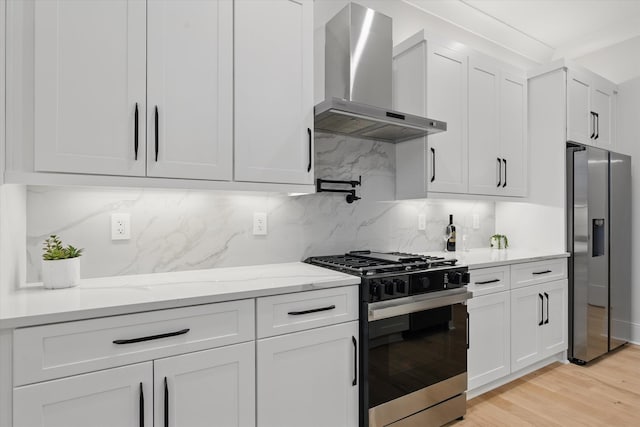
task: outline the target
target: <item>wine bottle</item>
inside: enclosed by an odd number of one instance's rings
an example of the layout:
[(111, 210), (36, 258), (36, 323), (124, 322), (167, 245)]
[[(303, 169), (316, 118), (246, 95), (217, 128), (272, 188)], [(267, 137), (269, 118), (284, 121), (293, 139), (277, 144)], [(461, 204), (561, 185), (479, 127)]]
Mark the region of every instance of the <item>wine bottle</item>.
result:
[(446, 251), (451, 252), (456, 252), (456, 228), (453, 222), (453, 215), (449, 215), (449, 224), (446, 228), (446, 234), (448, 237), (446, 244)]

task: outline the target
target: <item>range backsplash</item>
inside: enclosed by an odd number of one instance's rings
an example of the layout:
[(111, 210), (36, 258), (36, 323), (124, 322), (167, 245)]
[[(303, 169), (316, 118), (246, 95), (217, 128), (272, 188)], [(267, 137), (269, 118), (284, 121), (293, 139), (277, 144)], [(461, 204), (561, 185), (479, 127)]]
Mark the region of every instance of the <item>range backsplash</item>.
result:
[[(29, 187), (27, 193), (27, 281), (40, 281), (40, 260), (42, 241), (51, 234), (57, 234), (66, 242), (85, 249), (81, 260), (82, 278), (296, 261), (312, 255), (333, 254), (355, 249), (372, 248), (383, 250), (426, 251), (443, 249), (443, 232), (452, 213), (460, 235), (467, 234), (468, 247), (486, 247), (495, 228), (495, 207), (493, 202), (428, 200), (393, 202), (395, 157), (393, 145), (326, 134), (316, 133), (316, 177), (336, 179), (355, 179), (362, 174), (363, 185), (357, 191), (363, 199), (348, 205), (342, 195), (325, 193), (293, 197), (280, 194), (248, 194), (189, 190), (121, 189), (45, 187)], [(110, 213), (127, 212), (131, 214), (132, 240), (114, 242), (110, 238)], [(266, 212), (268, 216), (268, 236), (252, 236), (253, 212)], [(419, 213), (427, 214), (426, 231), (417, 231)], [(474, 212), (480, 216), (480, 229), (472, 230), (471, 225)]]

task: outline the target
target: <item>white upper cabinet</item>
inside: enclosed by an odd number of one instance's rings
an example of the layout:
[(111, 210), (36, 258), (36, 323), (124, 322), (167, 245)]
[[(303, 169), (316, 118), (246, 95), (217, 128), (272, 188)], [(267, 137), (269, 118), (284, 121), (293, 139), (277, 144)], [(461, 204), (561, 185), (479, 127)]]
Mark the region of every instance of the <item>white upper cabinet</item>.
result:
[(528, 173), (527, 150), (527, 87), (525, 78), (502, 72), (500, 83), (500, 152), (503, 159), (503, 173), (502, 194), (509, 196), (526, 196), (527, 192)]
[(427, 137), (396, 144), (396, 199), (425, 197), (428, 192), (453, 193), (466, 193), (468, 180), (467, 146), (467, 59), (466, 54), (427, 41), (423, 38), (407, 48), (399, 47), (394, 58), (393, 76), (394, 88), (393, 108), (396, 110), (447, 122), (447, 130)]
[(485, 57), (474, 56), (469, 59), (469, 193), (475, 194), (524, 197), (527, 193), (528, 176), (527, 153), (527, 86), (525, 77), (508, 71), (497, 62)]
[(500, 155), (499, 132), (500, 128), (499, 103), (499, 95), (500, 79), (498, 66), (490, 61), (471, 57), (469, 63), (469, 192), (475, 194), (497, 194), (502, 185), (503, 165)]
[(300, 184), (313, 184), (313, 63), (313, 2), (309, 0), (236, 0), (234, 13), (235, 33), (235, 78), (234, 82), (235, 98), (235, 180)]
[(569, 68), (567, 72), (567, 141), (611, 149), (614, 145), (615, 85), (590, 72)]
[(429, 45), (427, 51), (427, 85), (426, 97), (427, 101), (426, 116), (432, 118), (447, 122), (447, 131), (428, 136), (427, 140), (429, 150), (428, 155), (432, 156), (431, 161), (427, 162), (429, 173), (429, 191), (452, 193), (467, 193), (468, 176), (467, 129), (467, 59), (465, 54), (442, 47)]
[(35, 170), (41, 171), (140, 176), (145, 174), (145, 155), (146, 39), (146, 2), (134, 0), (100, 0), (84, 1), (50, 0), (35, 2), (35, 30), (34, 117)]
[(157, 177), (183, 178), (217, 180), (232, 180), (233, 112), (233, 2), (229, 0), (210, 1), (190, 0), (148, 1), (147, 42), (147, 98), (148, 102), (147, 141), (147, 175)]

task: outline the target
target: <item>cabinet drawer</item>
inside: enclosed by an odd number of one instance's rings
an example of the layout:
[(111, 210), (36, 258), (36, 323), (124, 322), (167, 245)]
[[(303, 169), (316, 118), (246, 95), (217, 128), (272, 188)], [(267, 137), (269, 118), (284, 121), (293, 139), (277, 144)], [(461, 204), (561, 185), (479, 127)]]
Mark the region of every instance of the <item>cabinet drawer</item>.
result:
[(257, 302), (257, 332), (258, 338), (262, 338), (334, 324), (358, 319), (358, 286), (336, 288), (259, 298)]
[(474, 297), (503, 291), (510, 289), (510, 266), (502, 266), (500, 267), (496, 267), (470, 270), (471, 277), (470, 282), (467, 286), (468, 290), (473, 292)]
[(168, 356), (252, 340), (255, 336), (254, 321), (254, 300), (250, 299), (134, 314), (86, 320), (18, 329), (14, 331), (14, 382), (16, 386)]
[(535, 284), (564, 279), (567, 277), (567, 261), (565, 258), (557, 259), (518, 264), (511, 265), (512, 288), (519, 288)]

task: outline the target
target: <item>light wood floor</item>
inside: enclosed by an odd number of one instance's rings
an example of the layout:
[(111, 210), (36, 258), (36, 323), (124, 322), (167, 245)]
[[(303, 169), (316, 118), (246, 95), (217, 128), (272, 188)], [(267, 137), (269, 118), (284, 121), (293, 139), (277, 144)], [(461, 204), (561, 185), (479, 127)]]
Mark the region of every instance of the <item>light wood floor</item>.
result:
[(573, 365), (556, 363), (521, 378), (469, 401), (465, 420), (451, 424), (456, 427), (487, 426), (632, 426), (640, 426), (640, 346), (627, 345), (621, 349), (584, 367)]

